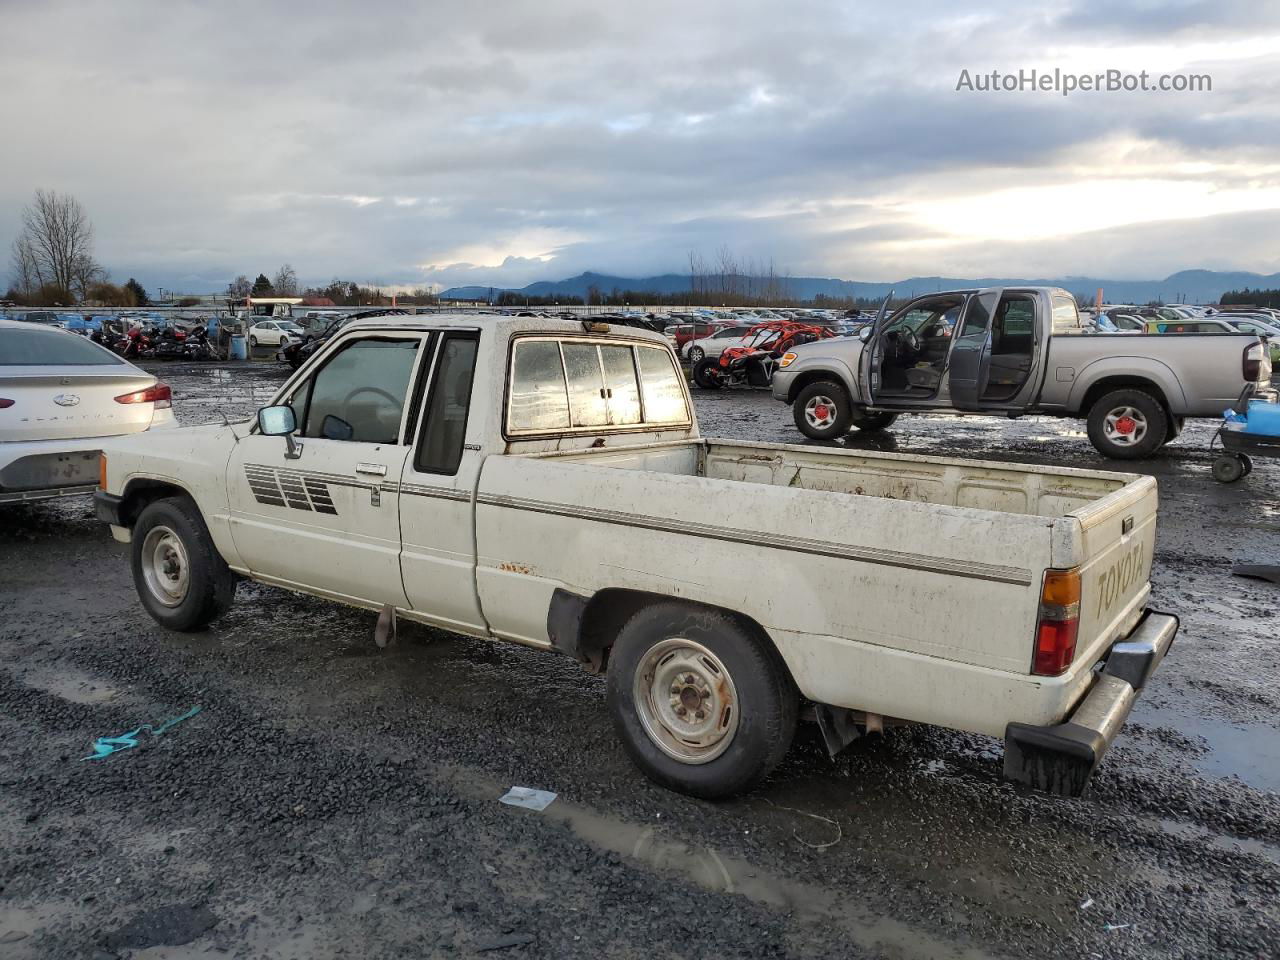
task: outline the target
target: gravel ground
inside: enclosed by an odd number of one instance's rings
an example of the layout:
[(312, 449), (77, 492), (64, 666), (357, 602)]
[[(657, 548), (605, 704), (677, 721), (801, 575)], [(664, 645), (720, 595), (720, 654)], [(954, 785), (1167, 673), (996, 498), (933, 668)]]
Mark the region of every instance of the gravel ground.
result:
[[(998, 740), (917, 727), (859, 741), (832, 763), (805, 727), (782, 770), (756, 794), (716, 805), (665, 792), (638, 775), (612, 736), (600, 681), (562, 658), (410, 626), (387, 652), (374, 647), (372, 615), (260, 585), (242, 584), (233, 612), (203, 635), (169, 635), (147, 618), (135, 598), (125, 554), (80, 500), (5, 510), (0, 525), (0, 958), (354, 957), (494, 956), (647, 958), (657, 956), (964, 958), (1276, 957), (1280, 951), (1280, 762), (1277, 586), (1230, 577), (1232, 562), (1276, 562), (1280, 529), (1280, 465), (1260, 461), (1252, 476), (1228, 488), (1208, 478), (1210, 423), (1196, 422), (1147, 470), (1159, 478), (1162, 503), (1153, 604), (1183, 617), (1179, 639), (1099, 773), (1090, 799), (1059, 801), (1002, 784)], [(850, 440), (884, 449), (1102, 467), (1074, 421), (911, 418), (888, 435)], [(256, 365), (163, 368), (184, 423), (248, 412), (271, 397), (283, 371)], [(787, 409), (760, 392), (697, 393), (698, 412), (707, 435), (797, 442)], [(83, 762), (94, 740), (183, 714), (195, 705), (202, 712), (106, 762)], [(560, 798), (542, 814), (496, 803), (512, 783), (556, 791)]]

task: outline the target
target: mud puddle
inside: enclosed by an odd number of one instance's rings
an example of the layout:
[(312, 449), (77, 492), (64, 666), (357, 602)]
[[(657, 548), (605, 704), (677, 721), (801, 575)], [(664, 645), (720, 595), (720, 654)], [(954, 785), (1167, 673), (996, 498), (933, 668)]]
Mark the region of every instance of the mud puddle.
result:
[(1199, 739), (1207, 747), (1201, 754), (1186, 756), (1186, 762), (1199, 774), (1215, 779), (1236, 778), (1256, 789), (1280, 794), (1280, 730), (1270, 724), (1230, 722), (1182, 712), (1169, 707), (1142, 704), (1131, 720), (1148, 728), (1168, 727), (1184, 736)]

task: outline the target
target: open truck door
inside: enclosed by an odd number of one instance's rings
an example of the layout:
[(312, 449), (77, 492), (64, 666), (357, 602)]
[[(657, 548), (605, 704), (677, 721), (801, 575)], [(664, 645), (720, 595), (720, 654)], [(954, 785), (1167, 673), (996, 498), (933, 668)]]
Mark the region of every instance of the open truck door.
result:
[(864, 406), (873, 406), (875, 397), (880, 387), (881, 367), (884, 353), (883, 340), (883, 333), (890, 315), (888, 308), (894, 293), (891, 289), (883, 302), (873, 323), (863, 330), (870, 332), (863, 338), (864, 348), (859, 358), (858, 378), (859, 394), (859, 402)]
[(957, 323), (948, 364), (951, 402), (956, 409), (976, 410), (985, 407), (980, 398), (987, 387), (993, 344), (992, 326), (1002, 292), (1001, 288), (987, 288), (969, 297), (962, 316)]

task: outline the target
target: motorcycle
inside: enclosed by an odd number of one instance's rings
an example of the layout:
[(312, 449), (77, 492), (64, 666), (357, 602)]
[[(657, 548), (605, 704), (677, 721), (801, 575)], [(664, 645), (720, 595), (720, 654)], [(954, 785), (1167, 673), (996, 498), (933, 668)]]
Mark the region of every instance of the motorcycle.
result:
[(141, 359), (150, 358), (155, 355), (154, 331), (139, 326), (135, 326), (130, 328), (114, 346), (114, 351), (126, 359)]
[(157, 359), (166, 359), (175, 360), (184, 358), (186, 336), (184, 332), (174, 327), (163, 328), (154, 342), (154, 354)]
[(183, 345), (183, 359), (195, 361), (203, 361), (219, 359), (209, 339), (206, 327), (201, 326), (193, 329), (187, 336)]

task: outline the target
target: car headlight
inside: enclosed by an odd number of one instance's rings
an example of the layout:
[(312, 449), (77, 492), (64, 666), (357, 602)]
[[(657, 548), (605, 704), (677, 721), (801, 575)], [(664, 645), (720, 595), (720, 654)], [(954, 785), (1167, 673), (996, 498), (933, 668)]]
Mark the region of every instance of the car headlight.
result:
[(781, 357), (779, 364), (780, 367), (787, 367), (796, 359), (796, 355), (792, 352), (787, 352)]

